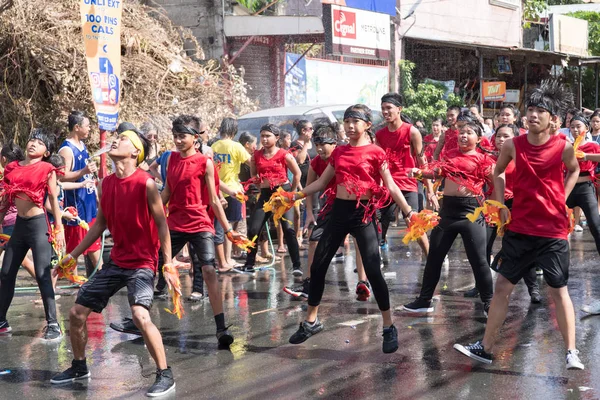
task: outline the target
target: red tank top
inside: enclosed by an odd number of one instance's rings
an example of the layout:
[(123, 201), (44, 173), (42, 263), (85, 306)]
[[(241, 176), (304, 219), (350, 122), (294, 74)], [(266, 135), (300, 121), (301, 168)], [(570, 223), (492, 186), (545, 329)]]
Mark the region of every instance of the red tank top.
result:
[(427, 162), (431, 162), (433, 160), (433, 156), (439, 140), (438, 138), (434, 138), (433, 134), (432, 134), (425, 136), (423, 143), (424, 149), (424, 154), (426, 158)]
[(514, 232), (529, 235), (567, 240), (569, 223), (566, 210), (562, 156), (566, 141), (558, 136), (553, 136), (544, 144), (539, 146), (531, 145), (527, 139), (527, 134), (513, 139), (515, 150), (514, 196), (512, 212), (512, 220), (507, 229)]
[[(449, 158), (448, 154), (454, 150), (458, 149), (458, 140), (459, 130), (450, 128), (444, 133), (444, 143), (442, 151), (440, 155), (440, 159)], [(454, 154), (456, 153), (451, 153)]]
[(255, 151), (254, 158), (257, 176), (261, 182), (268, 181), (270, 182), (272, 187), (281, 185), (288, 182), (287, 171), (286, 156), (289, 154), (286, 150), (280, 149), (269, 159), (265, 158), (263, 149)]
[(173, 152), (168, 162), (167, 175), (167, 182), (171, 193), (168, 205), (168, 221), (169, 229), (174, 231), (191, 233), (206, 232), (215, 233), (213, 221), (208, 212), (207, 208), (210, 204), (207, 198), (207, 190), (204, 189), (206, 168), (208, 157), (200, 153), (184, 158), (178, 152)]
[[(580, 172), (580, 176), (584, 175), (589, 175), (593, 178), (595, 175), (595, 171), (598, 163), (592, 161), (579, 159)], [(595, 142), (586, 142), (579, 146), (578, 150), (588, 154), (600, 154), (600, 145)]]
[[(319, 177), (322, 175), (326, 168), (329, 163), (328, 160), (323, 160), (319, 155), (312, 160), (310, 165), (317, 175)], [(335, 177), (330, 180), (324, 192), (326, 192), (329, 190), (335, 190), (336, 186), (336, 179)]]
[(118, 266), (124, 269), (134, 269), (147, 268), (156, 272), (158, 260), (158, 251), (160, 246), (157, 227), (153, 219), (148, 203), (146, 184), (151, 177), (143, 170), (137, 169), (131, 176), (121, 179), (114, 174), (107, 176), (102, 183), (101, 207), (114, 243), (111, 253), (111, 259)]
[(513, 199), (514, 195), (515, 170), (515, 163), (513, 159), (507, 166), (505, 172), (505, 192), (504, 196), (505, 200)]
[(408, 177), (408, 172), (412, 170), (416, 165), (415, 161), (411, 153), (411, 137), (410, 133), (412, 125), (404, 122), (396, 131), (391, 132), (387, 126), (376, 133), (377, 144), (385, 150), (388, 157), (388, 161), (390, 172), (395, 182), (402, 191), (414, 192), (418, 191), (416, 179)]
[(43, 207), (48, 187), (48, 177), (51, 172), (57, 170), (51, 164), (43, 161), (36, 162), (36, 163), (23, 166), (19, 165), (19, 161), (13, 161), (5, 167), (3, 181), (7, 208), (17, 198), (25, 200), (29, 200), (39, 207)]

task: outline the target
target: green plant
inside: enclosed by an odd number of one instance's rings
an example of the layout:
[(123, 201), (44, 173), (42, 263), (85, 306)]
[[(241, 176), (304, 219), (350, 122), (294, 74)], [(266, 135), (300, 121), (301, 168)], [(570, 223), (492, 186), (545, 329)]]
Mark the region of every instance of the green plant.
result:
[(548, 5), (546, 0), (524, 0), (523, 5), (523, 28), (529, 28), (532, 22), (536, 22), (540, 20), (540, 15), (546, 10)]
[(591, 56), (600, 56), (600, 12), (580, 11), (577, 12), (567, 14), (570, 16), (588, 21), (588, 50)]
[(404, 97), (406, 105), (403, 109), (403, 114), (415, 121), (420, 120), (424, 122), (425, 126), (429, 126), (432, 121), (437, 118), (444, 117), (448, 107), (453, 105), (462, 106), (462, 100), (452, 92), (445, 100), (446, 87), (442, 84), (426, 83), (419, 83), (415, 86), (413, 76), (416, 64), (408, 60), (402, 60), (399, 62), (400, 76), (400, 82), (401, 86), (400, 90)]

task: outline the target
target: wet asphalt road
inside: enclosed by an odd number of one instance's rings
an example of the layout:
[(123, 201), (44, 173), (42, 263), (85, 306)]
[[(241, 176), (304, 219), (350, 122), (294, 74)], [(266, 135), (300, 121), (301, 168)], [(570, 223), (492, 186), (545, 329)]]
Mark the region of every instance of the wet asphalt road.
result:
[[(355, 300), (354, 250), (346, 254), (345, 262), (331, 264), (320, 314), (326, 330), (301, 345), (289, 345), (288, 339), (302, 319), (305, 302), (291, 300), (281, 289), (293, 281), (287, 261), (276, 264), (273, 270), (259, 273), (256, 278), (245, 275), (220, 276), (227, 321), (236, 339), (230, 350), (218, 350), (213, 319), (208, 298), (199, 303), (186, 303), (186, 316), (180, 321), (163, 310), (166, 302), (156, 301), (150, 315), (162, 333), (168, 360), (174, 371), (177, 383), (176, 393), (165, 398), (198, 399), (297, 399), (301, 398), (350, 399), (600, 399), (600, 317), (587, 317), (578, 309), (593, 298), (600, 298), (599, 259), (588, 228), (573, 235), (569, 290), (576, 308), (577, 324), (577, 342), (586, 371), (566, 371), (564, 361), (564, 347), (554, 319), (555, 307), (548, 297), (547, 286), (542, 282), (543, 304), (531, 306), (525, 285), (518, 285), (513, 295), (508, 318), (496, 349), (494, 365), (486, 366), (472, 362), (452, 349), (452, 344), (473, 341), (481, 338), (486, 324), (479, 299), (465, 299), (461, 293), (473, 285), (473, 277), (458, 240), (449, 256), (449, 267), (444, 268), (438, 290), (440, 295), (432, 317), (419, 317), (400, 311), (401, 305), (411, 300), (418, 291), (423, 268), (420, 248), (415, 244), (403, 246), (395, 229), (388, 250), (384, 252), (386, 279), (389, 285), (395, 322), (399, 330), (400, 348), (395, 354), (386, 355), (381, 352), (381, 318), (374, 299), (364, 303)], [(143, 399), (145, 391), (153, 382), (154, 364), (139, 337), (112, 331), (107, 324), (129, 315), (126, 291), (121, 291), (112, 300), (103, 314), (93, 314), (88, 322), (89, 339), (87, 353), (92, 379), (88, 382), (56, 387), (48, 383), (51, 377), (69, 366), (72, 358), (68, 336), (68, 311), (74, 300), (74, 296), (64, 296), (57, 302), (59, 319), (66, 336), (59, 344), (47, 345), (38, 340), (44, 325), (43, 308), (33, 303), (39, 294), (17, 294), (8, 315), (14, 333), (9, 337), (0, 337), (0, 399)], [(181, 275), (185, 294), (189, 294), (191, 282), (187, 275)]]

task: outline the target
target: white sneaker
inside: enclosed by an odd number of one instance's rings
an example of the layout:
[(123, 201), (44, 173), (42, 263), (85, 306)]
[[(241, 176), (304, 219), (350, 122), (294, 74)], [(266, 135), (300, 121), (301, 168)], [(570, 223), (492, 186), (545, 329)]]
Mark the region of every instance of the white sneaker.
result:
[(574, 230), (574, 232), (583, 232), (583, 227), (582, 229), (581, 225), (575, 225)]
[(591, 304), (587, 305), (585, 305), (580, 309), (583, 311), (590, 314), (600, 314), (600, 300), (594, 300)]
[(584, 370), (584, 366), (583, 364), (578, 357), (579, 351), (575, 349), (576, 350), (568, 350), (567, 354), (566, 355), (566, 365), (567, 369), (572, 370)]

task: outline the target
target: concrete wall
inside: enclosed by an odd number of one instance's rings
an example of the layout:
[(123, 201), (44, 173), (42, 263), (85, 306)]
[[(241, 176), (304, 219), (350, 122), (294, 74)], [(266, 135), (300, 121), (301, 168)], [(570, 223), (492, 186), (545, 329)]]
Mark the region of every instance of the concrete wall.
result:
[[(167, 13), (173, 24), (189, 28), (194, 34), (202, 47), (206, 58), (220, 58), (223, 54), (223, 29), (222, 6), (221, 0), (154, 0), (153, 3), (160, 5)], [(230, 6), (231, 1), (225, 0), (226, 12)]]
[(405, 18), (412, 12), (411, 16), (401, 21), (399, 32), (401, 36), (436, 41), (442, 41), (508, 47), (521, 47), (522, 39), (521, 16), (521, 8), (514, 10), (490, 4), (490, 0), (447, 0), (441, 1), (419, 0), (402, 0), (400, 8), (401, 12), (400, 17)]

